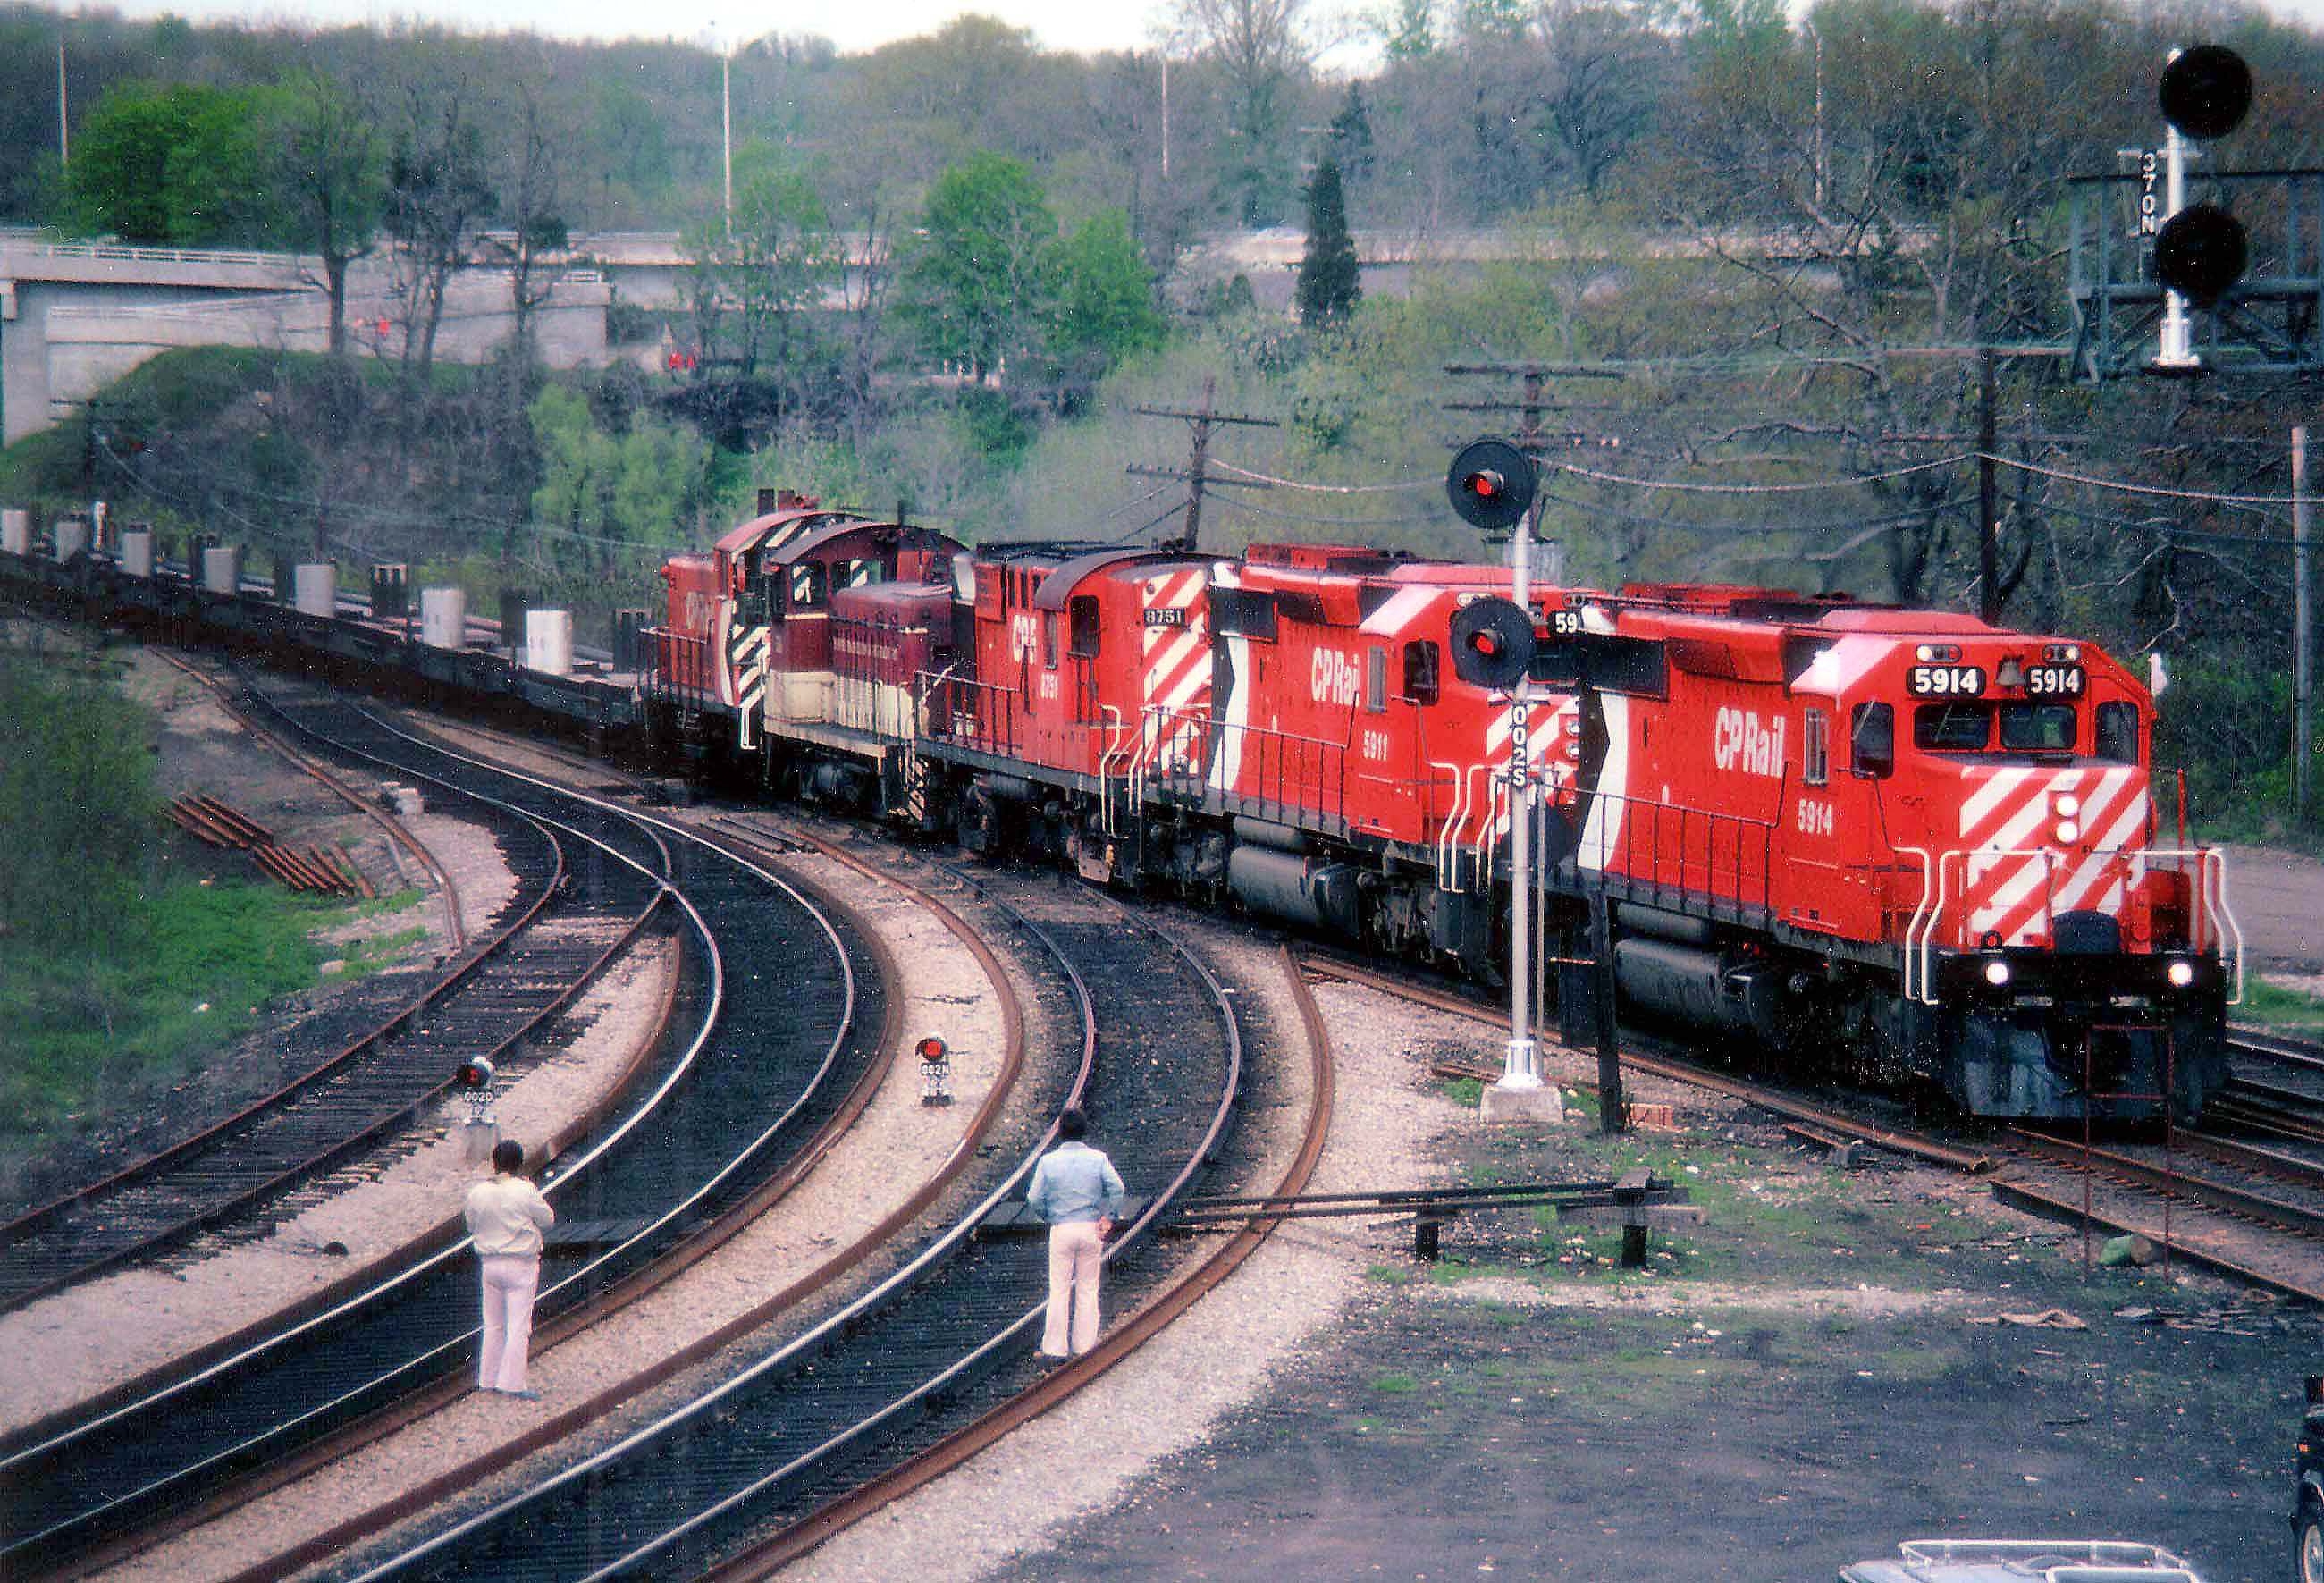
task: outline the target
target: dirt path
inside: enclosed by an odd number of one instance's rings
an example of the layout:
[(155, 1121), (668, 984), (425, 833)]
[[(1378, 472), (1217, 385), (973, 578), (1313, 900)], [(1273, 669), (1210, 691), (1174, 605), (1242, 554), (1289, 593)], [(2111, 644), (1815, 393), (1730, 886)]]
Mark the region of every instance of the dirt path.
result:
[(2324, 976), (2324, 862), (2301, 854), (2266, 848), (2229, 847), (2229, 902), (2255, 962), (2273, 971), (2299, 976)]

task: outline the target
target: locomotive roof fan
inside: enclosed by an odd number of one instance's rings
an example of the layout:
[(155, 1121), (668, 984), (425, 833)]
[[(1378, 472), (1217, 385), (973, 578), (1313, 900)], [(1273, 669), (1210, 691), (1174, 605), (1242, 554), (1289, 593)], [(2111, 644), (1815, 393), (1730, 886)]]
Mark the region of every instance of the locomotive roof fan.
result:
[(1536, 640), (1531, 617), (1511, 600), (1495, 597), (1476, 600), (1453, 612), (1450, 631), (1453, 667), (1459, 679), (1496, 692), (1511, 688), (1528, 673)]
[(1468, 523), (1489, 533), (1507, 530), (1521, 520), (1533, 502), (1536, 485), (1536, 470), (1530, 458), (1515, 446), (1502, 439), (1486, 438), (1472, 442), (1457, 455), (1447, 475), (1447, 488), (1454, 511)]

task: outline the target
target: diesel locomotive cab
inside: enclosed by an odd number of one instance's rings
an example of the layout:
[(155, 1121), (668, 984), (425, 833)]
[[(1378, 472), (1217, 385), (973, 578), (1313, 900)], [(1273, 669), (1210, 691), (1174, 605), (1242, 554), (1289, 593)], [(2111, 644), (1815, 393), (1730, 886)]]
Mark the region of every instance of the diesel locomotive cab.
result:
[(2153, 711), (2145, 692), (2110, 658), (2084, 645), (1982, 633), (1911, 646), (1895, 698), (1857, 701), (1850, 727), (1858, 773), (1874, 782), (1895, 851), (1918, 862), (1922, 881), (1902, 935), (1904, 991), (1891, 1035), (1937, 1064), (1945, 1087), (1972, 1113), (2041, 1117), (2147, 1118), (2165, 1106), (2190, 1120), (2227, 1077), (2224, 1026), (2234, 950), (2219, 854), (2164, 839), (2148, 759)]

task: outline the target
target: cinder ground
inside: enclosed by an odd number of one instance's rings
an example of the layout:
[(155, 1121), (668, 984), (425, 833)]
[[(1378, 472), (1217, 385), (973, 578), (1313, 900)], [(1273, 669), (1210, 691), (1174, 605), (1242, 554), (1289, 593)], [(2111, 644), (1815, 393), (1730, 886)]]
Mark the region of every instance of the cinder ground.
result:
[[(1203, 1443), (1161, 1462), (1123, 1504), (1075, 1523), (1049, 1551), (1002, 1574), (1023, 1578), (1458, 1577), (1490, 1574), (1576, 1579), (1816, 1579), (1920, 1534), (2141, 1538), (2179, 1549), (2210, 1583), (2283, 1577), (2301, 1375), (2324, 1368), (2319, 1319), (2201, 1275), (2082, 1268), (2080, 1238), (1997, 1210), (1973, 1185), (1901, 1164), (1840, 1173), (1785, 1147), (1776, 1129), (1721, 1109), (1682, 1114), (1687, 1133), (1609, 1145), (1578, 1126), (1550, 1132), (1460, 1126), (1441, 1141), (1441, 1155), (1483, 1180), (1569, 1179), (1641, 1160), (1694, 1186), (1710, 1222), (1681, 1238), (1659, 1237), (1648, 1272), (1617, 1275), (1609, 1236), (1510, 1214), (1450, 1232), (1443, 1264), (1421, 1267), (1401, 1250), (1372, 1265), (1364, 1291), (1266, 1394), (1227, 1415)], [(2055, 1310), (2080, 1328), (2011, 1323)]]

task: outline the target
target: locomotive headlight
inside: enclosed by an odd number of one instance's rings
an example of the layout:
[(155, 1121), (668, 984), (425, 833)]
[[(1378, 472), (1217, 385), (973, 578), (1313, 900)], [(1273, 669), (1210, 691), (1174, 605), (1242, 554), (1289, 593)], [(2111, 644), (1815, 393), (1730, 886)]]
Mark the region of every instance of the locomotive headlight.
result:
[(2079, 839), (2080, 833), (2079, 824), (2070, 819), (2059, 821), (2054, 833), (2057, 842), (2061, 845), (2072, 844)]
[(1989, 984), (1997, 988), (2006, 986), (2012, 977), (2010, 965), (2007, 962), (1997, 959), (1987, 962), (1983, 974)]
[(2075, 819), (2079, 815), (2080, 805), (2079, 797), (2071, 793), (2061, 793), (2053, 798), (2053, 813), (2061, 819)]
[(2166, 978), (2172, 987), (2183, 989), (2191, 986), (2196, 976), (2196, 969), (2191, 962), (2182, 959), (2171, 961), (2166, 969)]
[(1933, 646), (1923, 643), (1915, 648), (1915, 658), (1918, 662), (1928, 663), (1932, 659)]

